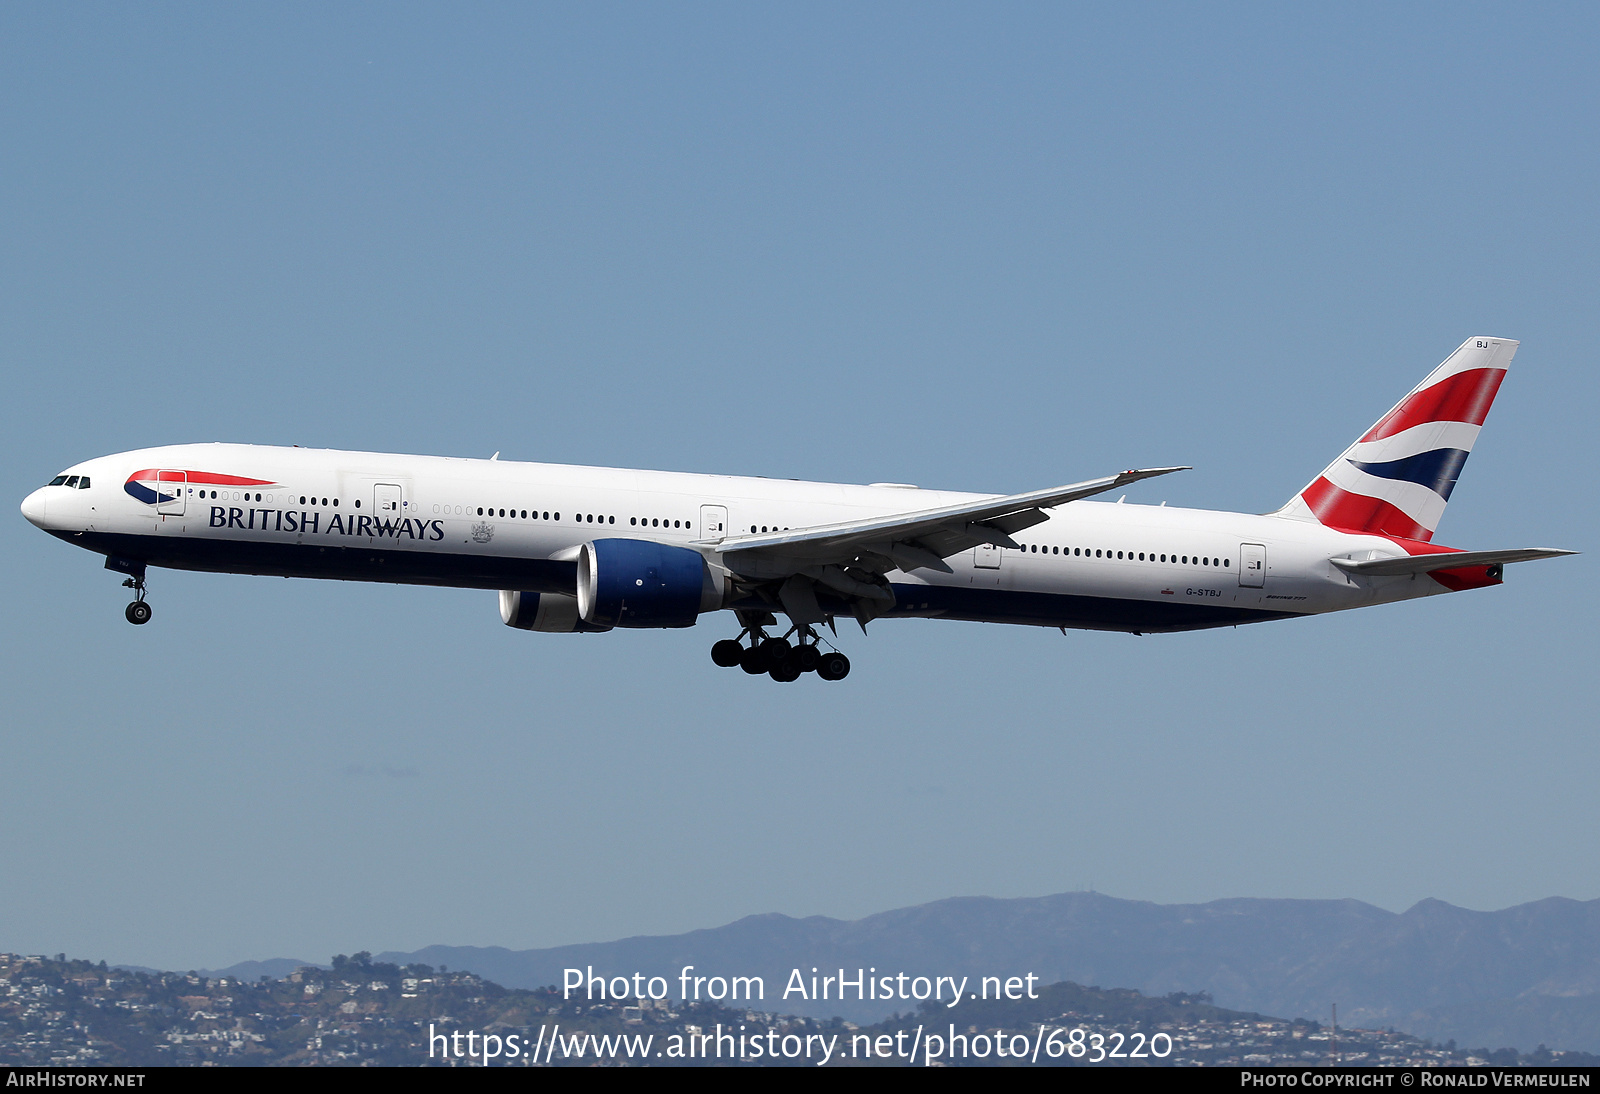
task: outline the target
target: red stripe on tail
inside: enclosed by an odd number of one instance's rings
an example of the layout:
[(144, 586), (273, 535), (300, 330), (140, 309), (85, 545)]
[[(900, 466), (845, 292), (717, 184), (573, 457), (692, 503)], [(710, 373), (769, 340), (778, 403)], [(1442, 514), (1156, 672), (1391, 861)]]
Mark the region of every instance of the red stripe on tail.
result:
[(1383, 535), (1426, 542), (1431, 539), (1433, 532), (1419, 524), (1398, 508), (1383, 500), (1353, 493), (1335, 485), (1320, 475), (1300, 496), (1322, 524), (1344, 531)]
[(1364, 442), (1380, 440), (1421, 424), (1437, 421), (1458, 421), (1481, 426), (1493, 402), (1506, 371), (1502, 369), (1475, 369), (1461, 372), (1410, 396), (1381, 420), (1360, 440)]

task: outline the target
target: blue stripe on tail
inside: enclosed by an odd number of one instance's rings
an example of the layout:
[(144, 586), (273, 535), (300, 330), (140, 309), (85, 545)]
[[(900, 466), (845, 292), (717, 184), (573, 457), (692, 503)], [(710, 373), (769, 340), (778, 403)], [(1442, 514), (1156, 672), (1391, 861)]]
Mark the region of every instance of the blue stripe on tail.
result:
[(1394, 480), (1408, 481), (1427, 487), (1448, 501), (1469, 453), (1464, 450), (1450, 448), (1433, 450), (1397, 460), (1378, 463), (1367, 463), (1352, 459), (1348, 461), (1367, 474)]

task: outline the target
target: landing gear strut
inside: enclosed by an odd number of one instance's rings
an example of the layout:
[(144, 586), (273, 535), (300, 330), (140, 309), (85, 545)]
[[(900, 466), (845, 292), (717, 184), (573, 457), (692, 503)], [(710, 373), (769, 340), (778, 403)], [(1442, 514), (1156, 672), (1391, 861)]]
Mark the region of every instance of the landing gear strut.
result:
[[(815, 672), (822, 680), (840, 680), (848, 674), (850, 666), (848, 658), (837, 651), (824, 652), (819, 647), (820, 638), (809, 625), (793, 627), (781, 637), (768, 637), (766, 628), (777, 623), (772, 613), (740, 612), (737, 616), (744, 627), (737, 639), (725, 639), (714, 644), (710, 653), (714, 663), (721, 667), (738, 667), (751, 676), (765, 674), (780, 682), (793, 682), (806, 672)], [(748, 647), (741, 641), (747, 637), (751, 640)], [(794, 635), (795, 643), (788, 641)]]

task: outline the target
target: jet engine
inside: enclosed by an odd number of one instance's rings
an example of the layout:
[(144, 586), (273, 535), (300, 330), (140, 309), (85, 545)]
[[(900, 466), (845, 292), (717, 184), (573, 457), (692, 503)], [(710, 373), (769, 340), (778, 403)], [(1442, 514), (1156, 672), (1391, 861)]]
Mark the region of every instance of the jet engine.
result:
[(678, 628), (694, 626), (699, 614), (720, 609), (726, 600), (727, 579), (712, 570), (700, 554), (690, 549), (643, 540), (616, 538), (596, 540), (582, 545), (577, 562), (577, 603), (579, 619), (592, 626), (634, 628)]
[(579, 616), (577, 599), (570, 595), (547, 593), (501, 590), (499, 594), (501, 619), (507, 625), (518, 629), (556, 633), (603, 632), (611, 628), (586, 623)]

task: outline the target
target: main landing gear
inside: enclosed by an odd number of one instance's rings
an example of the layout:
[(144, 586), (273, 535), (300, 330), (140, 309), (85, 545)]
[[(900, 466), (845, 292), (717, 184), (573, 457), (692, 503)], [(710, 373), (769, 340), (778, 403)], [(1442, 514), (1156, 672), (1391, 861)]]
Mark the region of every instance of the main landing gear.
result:
[[(793, 682), (806, 672), (815, 672), (819, 678), (830, 681), (843, 679), (850, 671), (849, 658), (837, 651), (823, 651), (819, 646), (819, 636), (808, 626), (793, 627), (783, 637), (773, 638), (766, 635), (763, 622), (753, 622), (746, 626), (737, 639), (723, 640), (714, 644), (710, 653), (714, 663), (725, 668), (740, 667), (749, 675), (765, 674), (780, 682)], [(747, 636), (751, 639), (748, 647), (740, 641)], [(795, 635), (796, 645), (787, 640), (789, 635)], [(775, 621), (768, 614), (766, 622)]]

